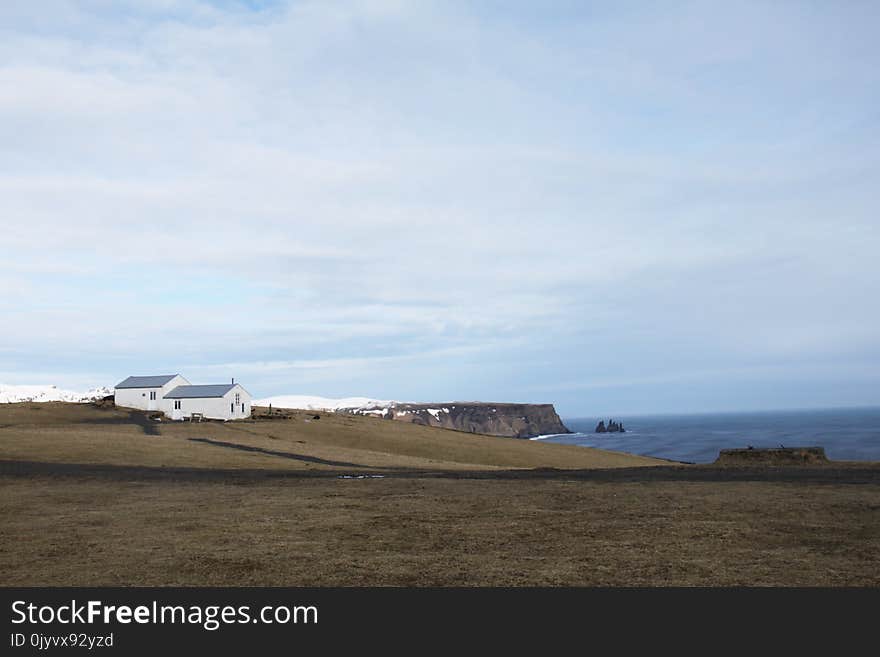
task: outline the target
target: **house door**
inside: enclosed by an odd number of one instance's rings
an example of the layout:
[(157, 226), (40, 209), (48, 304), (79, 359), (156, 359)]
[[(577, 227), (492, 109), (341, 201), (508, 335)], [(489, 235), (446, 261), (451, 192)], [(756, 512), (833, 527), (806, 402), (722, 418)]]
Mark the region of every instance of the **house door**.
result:
[(149, 391), (149, 398), (147, 408), (147, 410), (157, 410), (157, 391)]

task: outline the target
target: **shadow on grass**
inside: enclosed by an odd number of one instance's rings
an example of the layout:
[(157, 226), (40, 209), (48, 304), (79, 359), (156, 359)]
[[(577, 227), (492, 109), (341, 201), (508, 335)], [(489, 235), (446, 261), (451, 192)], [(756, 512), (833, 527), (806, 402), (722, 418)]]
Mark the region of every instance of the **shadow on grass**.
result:
[(203, 443), (216, 446), (263, 454), (305, 462), (313, 463), (331, 466), (346, 467), (356, 467), (358, 468), (369, 467), (362, 464), (330, 460), (318, 457), (271, 450), (262, 448), (221, 441), (205, 438), (189, 438), (190, 441)]
[(149, 416), (143, 412), (137, 411), (130, 411), (127, 417), (118, 417), (95, 419), (90, 419), (84, 422), (86, 424), (117, 425), (134, 424), (139, 426), (145, 435), (157, 436), (161, 435), (157, 422), (149, 418)]

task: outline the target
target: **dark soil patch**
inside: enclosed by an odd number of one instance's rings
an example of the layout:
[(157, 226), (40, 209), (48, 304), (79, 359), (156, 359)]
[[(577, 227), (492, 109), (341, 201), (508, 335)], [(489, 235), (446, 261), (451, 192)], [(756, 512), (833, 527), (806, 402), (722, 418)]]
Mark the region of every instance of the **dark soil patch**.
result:
[[(845, 484), (880, 484), (880, 465), (848, 465), (817, 467), (760, 467), (668, 466), (580, 470), (566, 470), (549, 468), (475, 471), (366, 468), (357, 464), (345, 464), (278, 452), (288, 458), (309, 459), (339, 466), (360, 468), (355, 474), (375, 473), (390, 478), (413, 479), (492, 480), (545, 480), (644, 483), (657, 482), (773, 482)], [(240, 481), (261, 481), (271, 479), (298, 479), (335, 478), (348, 473), (338, 470), (292, 470), (129, 466), (125, 465), (58, 463), (0, 460), (0, 476), (30, 476), (39, 475), (98, 478), (121, 481), (138, 480), (168, 480), (201, 482)], [(273, 454), (270, 450), (244, 448), (250, 450)]]

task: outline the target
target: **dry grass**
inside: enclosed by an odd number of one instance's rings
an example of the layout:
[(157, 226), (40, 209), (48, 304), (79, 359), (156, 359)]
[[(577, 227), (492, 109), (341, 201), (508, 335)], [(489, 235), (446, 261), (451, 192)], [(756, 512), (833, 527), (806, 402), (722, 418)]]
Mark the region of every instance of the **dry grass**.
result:
[[(860, 470), (830, 464), (816, 480), (775, 480), (772, 468), (763, 481), (733, 481), (735, 469), (677, 468), (679, 481), (662, 480), (665, 468), (618, 469), (598, 480), (575, 479), (577, 472), (551, 473), (548, 479), (533, 479), (529, 468), (606, 468), (662, 464), (655, 460), (583, 448), (473, 435), (376, 419), (326, 415), (309, 423), (304, 412), (289, 420), (243, 423), (161, 424), (160, 435), (149, 435), (154, 426), (123, 411), (66, 404), (0, 406), (0, 460), (204, 468), (216, 473), (218, 469), (288, 470), (294, 479), (205, 477), (150, 479), (120, 468), (112, 476), (92, 468), (61, 476), (58, 464), (48, 467), (54, 475), (20, 472), (0, 476), (0, 585), (400, 585), (880, 585), (880, 488), (875, 465)], [(405, 468), (406, 478), (366, 479), (338, 479), (334, 474), (362, 468)], [(489, 471), (516, 468), (517, 479), (477, 479), (472, 470)], [(258, 453), (193, 441), (199, 437), (277, 453)], [(446, 471), (459, 479), (437, 479), (422, 470)], [(329, 477), (309, 478), (308, 470), (319, 470)], [(698, 481), (694, 474), (719, 480)]]
[(765, 585), (880, 585), (880, 489), (876, 486), (812, 486), (764, 483), (595, 483), (578, 481), (372, 480), (313, 479), (247, 484), (112, 482), (44, 478), (22, 479), (0, 479), (0, 512), (5, 520), (0, 535), (0, 571), (3, 585)]
[[(443, 469), (472, 469), (552, 467), (561, 468), (630, 467), (665, 463), (654, 459), (588, 448), (478, 435), (366, 417), (321, 414), (321, 420), (311, 420), (312, 413), (298, 413), (290, 420), (190, 423), (147, 423), (160, 434), (151, 436), (123, 410), (97, 409), (88, 405), (48, 403), (0, 405), (0, 459), (127, 465), (233, 468), (314, 469), (390, 468)], [(191, 440), (195, 437), (287, 454), (288, 458), (238, 450)], [(320, 459), (331, 463), (317, 463), (310, 459)], [(299, 461), (295, 455), (308, 457)]]

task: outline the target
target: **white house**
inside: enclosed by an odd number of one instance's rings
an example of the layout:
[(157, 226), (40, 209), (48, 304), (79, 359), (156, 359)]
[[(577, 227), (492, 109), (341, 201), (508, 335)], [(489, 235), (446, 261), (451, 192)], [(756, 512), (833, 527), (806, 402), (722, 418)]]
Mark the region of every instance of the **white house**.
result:
[(161, 410), (160, 403), (166, 393), (179, 386), (190, 384), (185, 378), (178, 374), (170, 375), (140, 376), (130, 376), (115, 386), (115, 404), (124, 407), (146, 410)]
[(161, 410), (174, 421), (190, 417), (196, 412), (206, 418), (227, 420), (248, 418), (251, 413), (251, 396), (240, 384), (229, 384), (201, 385), (182, 385), (166, 393), (161, 403)]
[(117, 406), (147, 410), (159, 410), (172, 420), (181, 420), (191, 418), (193, 414), (200, 414), (203, 418), (229, 420), (251, 417), (252, 397), (240, 384), (191, 385), (183, 376), (176, 375), (132, 376), (119, 383), (115, 389), (115, 402)]

